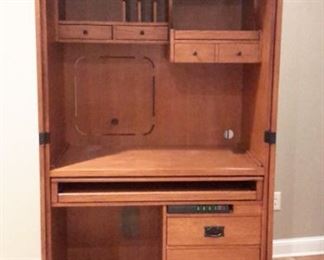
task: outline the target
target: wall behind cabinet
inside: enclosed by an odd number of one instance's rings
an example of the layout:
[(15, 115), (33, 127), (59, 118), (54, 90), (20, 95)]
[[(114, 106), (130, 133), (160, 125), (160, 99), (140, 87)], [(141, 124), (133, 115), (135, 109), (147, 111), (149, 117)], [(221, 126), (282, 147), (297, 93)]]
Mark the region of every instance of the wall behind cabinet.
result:
[(40, 259), (40, 194), (39, 177), (37, 109), (37, 92), (35, 22), (34, 0), (0, 0), (0, 131), (0, 260), (36, 260)]
[(279, 103), (278, 134), (278, 142), (276, 182), (276, 190), (282, 191), (282, 210), (275, 213), (275, 238), (286, 238), (324, 235), (324, 0), (285, 0), (284, 5), (280, 84)]
[[(324, 235), (324, 197), (324, 159), (324, 126), (324, 83), (323, 30), (324, 0), (284, 0), (284, 15), (279, 118), (279, 134), (277, 176), (277, 190), (283, 191), (283, 209), (275, 215), (276, 238), (283, 238)], [(0, 163), (0, 260), (40, 260), (39, 182), (38, 159), (36, 71), (35, 27), (34, 20), (34, 0), (0, 0)]]

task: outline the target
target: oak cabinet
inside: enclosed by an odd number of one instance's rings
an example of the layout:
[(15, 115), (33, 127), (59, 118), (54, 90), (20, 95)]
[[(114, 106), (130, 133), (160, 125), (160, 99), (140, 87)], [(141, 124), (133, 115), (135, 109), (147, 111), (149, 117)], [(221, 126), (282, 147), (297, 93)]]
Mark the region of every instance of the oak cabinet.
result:
[(271, 260), (272, 198), (274, 178), (274, 162), (280, 34), (281, 1), (277, 0), (88, 0), (36, 0), (38, 24), (40, 153), (41, 157), (42, 225), (43, 260), (184, 260), (234, 260)]

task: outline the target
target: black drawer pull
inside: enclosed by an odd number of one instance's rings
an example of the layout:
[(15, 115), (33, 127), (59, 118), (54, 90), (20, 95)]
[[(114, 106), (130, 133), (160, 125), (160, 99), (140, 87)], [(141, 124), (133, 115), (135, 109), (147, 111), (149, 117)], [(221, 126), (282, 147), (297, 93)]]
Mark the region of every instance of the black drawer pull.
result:
[(225, 236), (224, 231), (225, 227), (223, 226), (206, 226), (204, 232), (204, 236), (210, 238), (220, 238)]

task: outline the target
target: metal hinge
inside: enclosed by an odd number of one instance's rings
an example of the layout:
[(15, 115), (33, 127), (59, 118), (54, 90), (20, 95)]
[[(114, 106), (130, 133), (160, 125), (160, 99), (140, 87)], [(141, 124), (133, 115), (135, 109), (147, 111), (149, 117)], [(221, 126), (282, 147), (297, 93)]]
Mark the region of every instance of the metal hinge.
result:
[(50, 142), (50, 133), (48, 132), (43, 132), (39, 133), (39, 143), (40, 145), (49, 144)]
[(273, 132), (269, 130), (267, 131), (265, 131), (264, 138), (264, 142), (270, 144), (276, 144), (276, 132)]

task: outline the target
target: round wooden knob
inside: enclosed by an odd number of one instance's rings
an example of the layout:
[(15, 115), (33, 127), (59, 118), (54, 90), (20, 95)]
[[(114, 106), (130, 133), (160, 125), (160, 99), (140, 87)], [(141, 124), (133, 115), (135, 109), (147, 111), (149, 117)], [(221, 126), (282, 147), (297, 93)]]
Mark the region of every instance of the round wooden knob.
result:
[(197, 56), (198, 54), (196, 50), (194, 53), (193, 51), (193, 56)]
[(242, 52), (241, 51), (237, 53), (237, 56), (242, 56)]
[(88, 30), (83, 30), (83, 35), (88, 35)]
[(111, 121), (111, 125), (116, 126), (120, 123), (119, 122), (118, 118), (113, 118)]
[(145, 35), (145, 31), (143, 30), (141, 30), (140, 33), (140, 35)]

